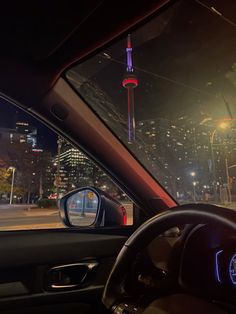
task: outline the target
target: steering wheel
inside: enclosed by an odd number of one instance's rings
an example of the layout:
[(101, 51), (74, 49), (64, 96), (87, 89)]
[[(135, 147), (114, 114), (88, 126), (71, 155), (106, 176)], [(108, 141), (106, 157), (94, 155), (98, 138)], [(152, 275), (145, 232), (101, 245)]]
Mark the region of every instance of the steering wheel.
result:
[[(111, 271), (104, 289), (102, 300), (106, 308), (116, 313), (122, 313), (122, 309), (119, 305), (122, 299), (124, 300), (125, 296), (127, 297), (124, 287), (125, 280), (131, 265), (134, 261), (137, 254), (147, 247), (149, 243), (162, 233), (171, 228), (179, 225), (188, 224), (216, 224), (221, 227), (225, 227), (236, 233), (235, 215), (232, 210), (212, 205), (204, 204), (192, 204), (186, 205), (178, 206), (155, 216), (147, 221), (136, 230), (126, 242), (121, 250)], [(218, 313), (215, 306), (212, 313)], [(184, 312), (177, 312), (180, 313), (187, 313), (186, 308)], [(133, 313), (135, 312), (129, 311), (123, 313)], [(146, 309), (144, 313), (150, 313)], [(159, 313), (159, 312), (152, 311), (152, 313)], [(208, 308), (208, 313), (212, 312)], [(173, 313), (168, 311), (163, 313)]]

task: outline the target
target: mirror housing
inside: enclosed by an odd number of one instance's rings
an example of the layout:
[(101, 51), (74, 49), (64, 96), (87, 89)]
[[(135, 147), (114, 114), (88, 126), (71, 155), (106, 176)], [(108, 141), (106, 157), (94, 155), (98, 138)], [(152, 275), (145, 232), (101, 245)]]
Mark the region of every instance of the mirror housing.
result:
[(70, 192), (61, 198), (59, 203), (60, 215), (63, 222), (66, 226), (71, 227), (96, 227), (119, 226), (126, 225), (127, 221), (127, 216), (126, 211), (122, 204), (113, 198), (107, 193), (97, 188), (91, 187), (85, 187), (76, 189)]

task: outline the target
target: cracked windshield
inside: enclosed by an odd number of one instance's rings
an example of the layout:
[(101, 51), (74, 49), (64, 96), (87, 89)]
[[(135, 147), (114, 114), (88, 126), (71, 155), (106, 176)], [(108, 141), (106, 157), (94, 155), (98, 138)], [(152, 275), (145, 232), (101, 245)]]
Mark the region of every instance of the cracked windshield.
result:
[(87, 103), (146, 168), (179, 203), (198, 202), (207, 202), (235, 207), (236, 199), (236, 102), (236, 21), (233, 21), (233, 1), (187, 1), (177, 2), (167, 8), (145, 25), (134, 31), (89, 59), (69, 70), (66, 74), (68, 80)]

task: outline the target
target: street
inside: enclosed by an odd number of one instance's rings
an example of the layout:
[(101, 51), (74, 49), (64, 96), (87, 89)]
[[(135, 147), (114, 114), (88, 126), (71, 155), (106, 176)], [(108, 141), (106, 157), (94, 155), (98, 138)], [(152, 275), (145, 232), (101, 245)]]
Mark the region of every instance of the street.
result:
[(35, 208), (35, 206), (26, 204), (24, 205), (9, 205), (5, 204), (0, 206), (0, 231), (7, 230), (35, 229), (46, 228), (59, 228), (64, 227), (59, 216), (58, 210), (53, 209), (49, 209), (45, 210), (46, 209)]
[[(5, 204), (0, 206), (0, 231), (13, 230), (23, 230), (55, 228), (66, 228), (62, 222), (57, 209), (48, 209), (38, 208), (34, 205), (30, 205), (25, 204), (21, 205), (11, 205)], [(133, 222), (132, 204), (122, 204), (125, 206), (127, 214), (127, 225), (131, 225)], [(79, 217), (81, 226), (91, 225), (91, 217)], [(221, 206), (226, 207), (233, 209), (236, 209), (236, 202), (233, 202), (229, 205), (217, 204)]]
[[(0, 206), (0, 231), (13, 230), (39, 229), (54, 228), (66, 228), (62, 222), (57, 209), (48, 209), (38, 208), (34, 205), (23, 204), (21, 205), (13, 205), (5, 204)], [(127, 224), (132, 224), (132, 212), (130, 204), (126, 204), (127, 212)], [(91, 218), (85, 217), (81, 219), (81, 225), (87, 225), (91, 224)]]

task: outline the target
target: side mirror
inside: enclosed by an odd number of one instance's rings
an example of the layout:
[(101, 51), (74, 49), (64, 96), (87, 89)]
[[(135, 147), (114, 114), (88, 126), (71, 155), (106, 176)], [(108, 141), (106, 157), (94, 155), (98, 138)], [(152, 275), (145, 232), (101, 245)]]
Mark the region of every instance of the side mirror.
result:
[(127, 220), (127, 216), (126, 211), (122, 204), (115, 200), (108, 194), (104, 192), (97, 188), (87, 187), (74, 190), (70, 192), (60, 199), (60, 214), (64, 224), (70, 227), (83, 227), (94, 226), (98, 227), (103, 226), (117, 226), (126, 225)]

